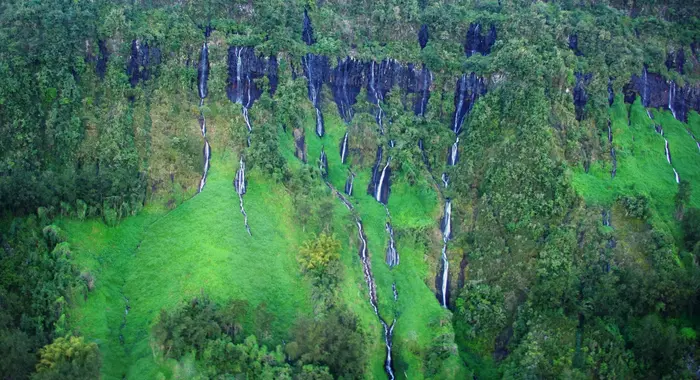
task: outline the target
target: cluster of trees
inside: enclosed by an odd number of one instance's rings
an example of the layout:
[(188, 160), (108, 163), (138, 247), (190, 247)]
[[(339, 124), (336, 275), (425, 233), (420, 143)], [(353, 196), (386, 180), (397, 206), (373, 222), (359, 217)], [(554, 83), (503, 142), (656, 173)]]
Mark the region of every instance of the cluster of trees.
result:
[[(253, 308), (245, 301), (231, 301), (222, 306), (203, 296), (184, 303), (171, 312), (163, 310), (153, 330), (154, 343), (165, 358), (182, 359), (188, 355), (195, 355), (202, 378), (214, 378), (243, 375), (248, 378), (303, 379), (323, 380), (337, 378), (354, 379), (363, 377), (366, 365), (365, 336), (358, 324), (357, 317), (345, 309), (339, 308), (333, 310), (320, 320), (300, 319), (291, 332), (291, 341), (283, 346), (269, 347), (260, 343), (256, 334), (266, 329), (258, 323), (270, 318), (260, 318), (260, 308)], [(252, 312), (254, 321), (252, 328), (244, 328)]]
[(40, 210), (39, 214), (14, 219), (7, 230), (0, 235), (0, 377), (8, 379), (23, 379), (31, 377), (42, 379), (94, 378), (94, 374), (99, 372), (100, 359), (96, 346), (71, 335), (69, 316), (70, 307), (79, 299), (85, 297), (92, 286), (91, 275), (87, 273), (80, 274), (71, 260), (71, 249), (64, 232), (55, 225), (51, 224), (47, 210)]

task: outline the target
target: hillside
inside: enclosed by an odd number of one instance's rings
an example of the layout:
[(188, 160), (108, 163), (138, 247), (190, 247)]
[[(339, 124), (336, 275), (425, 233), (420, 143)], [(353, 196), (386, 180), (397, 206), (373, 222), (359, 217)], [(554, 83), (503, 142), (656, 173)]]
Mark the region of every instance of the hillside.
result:
[(199, 2), (10, 0), (0, 10), (0, 186), (0, 375), (3, 379), (356, 378), (691, 378), (699, 374), (697, 296), (700, 286), (700, 7), (677, 1), (555, 1), (267, 1)]

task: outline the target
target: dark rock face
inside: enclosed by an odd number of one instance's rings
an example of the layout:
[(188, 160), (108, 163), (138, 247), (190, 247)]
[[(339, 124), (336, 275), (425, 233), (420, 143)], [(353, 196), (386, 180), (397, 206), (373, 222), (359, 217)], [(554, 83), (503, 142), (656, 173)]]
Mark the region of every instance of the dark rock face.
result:
[(588, 98), (585, 88), (589, 83), (592, 77), (592, 74), (575, 73), (576, 81), (576, 85), (573, 92), (575, 109), (576, 109), (576, 119), (579, 121), (583, 120), (585, 116), (585, 108)]
[(672, 51), (668, 52), (667, 57), (665, 64), (668, 70), (676, 70), (679, 74), (684, 74), (685, 56), (684, 49), (680, 48), (677, 52)]
[(327, 81), (329, 70), (329, 61), (327, 57), (310, 53), (302, 57), (302, 66), (304, 75), (307, 79), (307, 84), (308, 96), (316, 111), (316, 132), (319, 137), (322, 137), (325, 133), (323, 117), (320, 109), (321, 99), (321, 91), (323, 83)]
[[(410, 95), (414, 98), (413, 103), (413, 109), (415, 114), (421, 116), (425, 114), (430, 95), (430, 88), (432, 85), (432, 74), (425, 66), (419, 71), (411, 62), (406, 66), (401, 68), (398, 73), (397, 83), (400, 89), (404, 90), (404, 93)], [(408, 102), (405, 98), (404, 103)]]
[(161, 51), (157, 48), (150, 48), (147, 42), (142, 45), (138, 40), (132, 40), (131, 53), (127, 65), (127, 74), (130, 78), (130, 83), (132, 87), (135, 87), (139, 81), (147, 81), (151, 75), (151, 66), (159, 64), (161, 60)]
[(481, 33), (481, 23), (472, 23), (468, 30), (464, 47), (466, 56), (469, 57), (478, 53), (484, 56), (490, 54), (492, 46), (496, 43), (497, 35), (495, 25), (491, 24), (489, 31), (484, 37)]
[(608, 85), (608, 96), (609, 104), (611, 107), (614, 101), (614, 95), (615, 97), (614, 91), (612, 85), (613, 78), (609, 78)]
[(656, 108), (666, 108), (672, 111), (676, 118), (681, 121), (687, 122), (687, 115), (690, 110), (700, 111), (700, 87), (688, 85), (684, 87), (679, 87), (673, 81), (667, 82), (660, 74), (647, 72), (646, 66), (641, 76), (633, 75), (629, 84), (624, 87), (625, 97), (625, 102), (630, 103), (634, 102), (637, 95), (642, 96), (642, 102), (645, 107)]
[(354, 114), (353, 106), (357, 101), (357, 96), (360, 92), (363, 85), (363, 78), (364, 64), (347, 56), (343, 61), (339, 59), (336, 67), (331, 70), (330, 75), (330, 83), (334, 100), (343, 119), (347, 123), (351, 122)]
[(105, 41), (101, 40), (98, 40), (98, 44), (99, 54), (97, 59), (96, 68), (96, 72), (100, 79), (103, 80), (105, 76), (108, 62), (109, 58), (109, 52), (106, 45)]
[(324, 179), (327, 178), (328, 174), (328, 163), (327, 156), (324, 149), (322, 148), (321, 154), (319, 160), (319, 167), (321, 174)]
[(578, 38), (577, 34), (573, 34), (569, 36), (568, 41), (569, 49), (573, 50), (576, 56), (581, 56), (583, 55), (581, 51), (579, 50), (578, 45)]
[(369, 182), (367, 190), (367, 194), (374, 196), (376, 189), (376, 185), (378, 184), (380, 177), (382, 168), (381, 165), (383, 154), (382, 146), (380, 145), (377, 149), (375, 163), (372, 169), (372, 175)]
[(304, 10), (303, 26), (302, 35), (302, 40), (308, 45), (313, 45), (316, 41), (314, 37), (312, 24), (307, 11), (308, 10)]
[(273, 55), (269, 57), (266, 72), (269, 82), (269, 87), (270, 85), (269, 92), (270, 96), (273, 96), (275, 94), (278, 84), (278, 62), (276, 57), (277, 56)]
[(418, 33), (418, 39), (421, 49), (425, 48), (429, 40), (429, 34), (427, 24), (423, 24), (420, 29)]
[(237, 47), (231, 46), (228, 51), (228, 66), (227, 95), (232, 102), (242, 104), (244, 108), (250, 108), (257, 99), (261, 96), (262, 92), (257, 86), (254, 80), (262, 77), (268, 73), (268, 77), (273, 70), (276, 79), (277, 73), (276, 58), (273, 62), (274, 67), (270, 69), (269, 61), (262, 56), (256, 56), (253, 47)]
[(471, 111), (477, 99), (486, 93), (486, 86), (483, 77), (478, 77), (473, 71), (470, 75), (464, 74), (457, 82), (455, 93), (455, 113), (453, 117), (452, 129), (455, 134), (459, 134), (462, 129), (462, 124)]

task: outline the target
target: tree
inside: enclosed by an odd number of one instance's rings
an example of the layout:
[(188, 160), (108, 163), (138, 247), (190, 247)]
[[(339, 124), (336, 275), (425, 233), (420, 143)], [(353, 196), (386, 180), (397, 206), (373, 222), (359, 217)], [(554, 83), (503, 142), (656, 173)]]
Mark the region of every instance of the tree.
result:
[(332, 262), (339, 260), (340, 256), (339, 252), (340, 248), (340, 244), (334, 235), (330, 235), (324, 232), (319, 235), (313, 240), (307, 240), (302, 246), (300, 250), (298, 259), (301, 265), (303, 270), (315, 274), (321, 274), (328, 266)]
[(94, 379), (99, 378), (101, 359), (98, 347), (95, 343), (86, 343), (83, 337), (68, 336), (58, 338), (51, 344), (46, 346), (40, 350), (40, 360), (37, 366), (37, 373), (31, 377), (35, 380), (45, 380)]

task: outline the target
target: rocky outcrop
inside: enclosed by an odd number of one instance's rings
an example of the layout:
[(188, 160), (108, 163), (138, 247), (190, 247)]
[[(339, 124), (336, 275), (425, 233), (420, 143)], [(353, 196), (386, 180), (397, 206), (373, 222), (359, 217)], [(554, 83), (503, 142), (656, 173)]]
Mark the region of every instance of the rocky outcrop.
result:
[(480, 54), (484, 56), (489, 54), (497, 38), (497, 32), (494, 24), (491, 24), (489, 29), (486, 35), (482, 35), (482, 27), (480, 23), (471, 23), (468, 30), (464, 46), (464, 50), (467, 57), (471, 57), (473, 55)]
[(261, 78), (267, 75), (271, 83), (274, 81), (276, 87), (277, 69), (277, 62), (275, 58), (266, 59), (264, 56), (256, 56), (253, 47), (240, 47), (230, 46), (228, 52), (228, 78), (226, 90), (228, 98), (233, 102), (241, 104), (245, 108), (250, 108), (257, 99), (261, 96), (262, 92), (255, 83), (255, 79)]
[(142, 43), (138, 40), (133, 40), (131, 46), (131, 52), (127, 64), (127, 73), (131, 86), (135, 87), (139, 81), (147, 81), (151, 76), (152, 66), (160, 64), (161, 60), (161, 53), (159, 48), (150, 48), (148, 42)]
[(568, 39), (568, 43), (569, 49), (573, 50), (576, 56), (581, 56), (584, 54), (579, 50), (578, 45), (578, 35), (576, 34), (571, 34)]
[(576, 119), (579, 121), (583, 120), (585, 116), (585, 107), (588, 100), (588, 96), (586, 92), (586, 87), (590, 82), (592, 78), (592, 74), (575, 73), (576, 83), (573, 92), (574, 103), (575, 107)]
[(690, 110), (700, 111), (700, 86), (695, 86), (687, 85), (683, 87), (678, 86), (674, 81), (667, 81), (664, 77), (657, 73), (651, 73), (647, 71), (645, 66), (641, 76), (633, 75), (630, 82), (623, 89), (626, 103), (633, 103), (637, 95), (641, 96), (642, 103), (645, 107), (652, 108), (662, 108), (671, 110), (677, 120), (687, 122), (687, 115)]
[(429, 40), (429, 33), (427, 24), (422, 24), (420, 29), (418, 33), (418, 39), (421, 50), (425, 48)]
[(455, 111), (452, 122), (452, 129), (455, 134), (459, 134), (461, 132), (463, 123), (465, 119), (471, 111), (477, 99), (486, 93), (486, 85), (483, 77), (479, 77), (473, 72), (468, 75), (464, 74), (458, 79), (455, 91), (454, 103), (455, 105)]
[(364, 64), (349, 57), (347, 57), (343, 60), (338, 59), (337, 66), (330, 71), (330, 84), (334, 100), (341, 116), (346, 123), (351, 122), (354, 114), (353, 106), (357, 101), (357, 96), (360, 92), (363, 86), (363, 80)]

